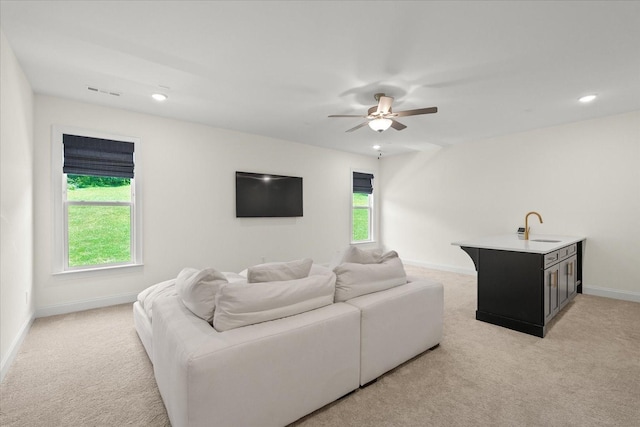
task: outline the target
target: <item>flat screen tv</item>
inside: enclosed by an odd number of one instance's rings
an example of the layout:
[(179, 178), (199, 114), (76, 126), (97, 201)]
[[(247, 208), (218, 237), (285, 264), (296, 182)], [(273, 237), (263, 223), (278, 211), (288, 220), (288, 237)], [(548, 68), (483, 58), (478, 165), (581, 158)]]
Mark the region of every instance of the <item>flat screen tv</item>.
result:
[(240, 218), (253, 217), (303, 217), (303, 185), (301, 177), (286, 176), (258, 173), (236, 172), (236, 217)]

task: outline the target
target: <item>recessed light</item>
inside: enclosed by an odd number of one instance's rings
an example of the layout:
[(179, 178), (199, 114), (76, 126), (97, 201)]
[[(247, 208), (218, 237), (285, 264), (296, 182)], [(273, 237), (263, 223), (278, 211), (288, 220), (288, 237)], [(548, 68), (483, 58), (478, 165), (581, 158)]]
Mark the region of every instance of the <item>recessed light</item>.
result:
[(375, 150), (378, 150), (382, 147), (379, 145), (374, 145), (371, 147)]
[(165, 101), (168, 97), (167, 95), (160, 93), (156, 93), (152, 95), (152, 98), (160, 102)]
[(579, 97), (579, 101), (583, 103), (587, 103), (591, 102), (596, 99), (597, 95), (593, 94), (589, 94), (591, 95), (586, 95), (580, 98)]

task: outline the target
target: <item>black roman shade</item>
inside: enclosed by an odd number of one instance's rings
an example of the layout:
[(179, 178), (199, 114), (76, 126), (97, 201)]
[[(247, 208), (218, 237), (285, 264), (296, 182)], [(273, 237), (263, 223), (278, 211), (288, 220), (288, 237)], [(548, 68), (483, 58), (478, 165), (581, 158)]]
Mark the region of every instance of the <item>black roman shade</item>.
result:
[(69, 174), (130, 178), (134, 178), (134, 143), (73, 135), (63, 134), (64, 160), (63, 172)]
[(360, 193), (373, 194), (373, 185), (372, 183), (374, 176), (373, 174), (362, 173), (358, 172), (353, 172), (353, 193)]

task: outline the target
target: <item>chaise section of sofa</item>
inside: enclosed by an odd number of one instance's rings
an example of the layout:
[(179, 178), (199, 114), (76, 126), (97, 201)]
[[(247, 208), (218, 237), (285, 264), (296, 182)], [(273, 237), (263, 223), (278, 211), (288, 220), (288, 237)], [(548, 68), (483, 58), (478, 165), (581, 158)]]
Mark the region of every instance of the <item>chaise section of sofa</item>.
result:
[(153, 344), (151, 320), (146, 314), (140, 302), (136, 301), (133, 305), (133, 312), (134, 326), (150, 360), (153, 362)]
[(361, 313), (361, 337), (360, 384), (364, 385), (374, 380), (383, 374), (419, 354), (439, 344), (443, 334), (443, 321), (444, 291), (441, 283), (422, 279), (385, 290), (364, 295), (348, 300), (347, 303), (359, 309)]
[(152, 324), (154, 373), (171, 422), (174, 427), (217, 426), (258, 426), (262, 427), (286, 425), (358, 388), (360, 381), (360, 310), (351, 304), (337, 303), (293, 316), (221, 332), (189, 311), (178, 298), (165, 298), (155, 303)]

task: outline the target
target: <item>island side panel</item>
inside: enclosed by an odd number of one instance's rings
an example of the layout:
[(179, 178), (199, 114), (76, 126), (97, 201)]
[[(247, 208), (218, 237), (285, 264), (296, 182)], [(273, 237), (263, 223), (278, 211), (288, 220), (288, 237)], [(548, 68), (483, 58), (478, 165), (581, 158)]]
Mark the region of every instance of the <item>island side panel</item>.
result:
[(476, 271), (478, 271), (478, 266), (479, 254), (480, 248), (462, 246), (461, 249), (465, 251), (473, 261)]
[(527, 330), (533, 325), (544, 327), (543, 311), (544, 297), (541, 281), (543, 277), (543, 259), (541, 255), (528, 253), (485, 249), (480, 249), (478, 263), (478, 310), (481, 320), (487, 320), (484, 314), (496, 317), (491, 323), (499, 324), (519, 331), (518, 324), (522, 322), (522, 327)]
[(583, 245), (585, 241), (584, 240), (577, 242), (577, 248), (576, 252), (577, 258), (577, 270), (576, 274), (577, 282), (577, 293), (583, 293), (582, 284), (582, 265)]

